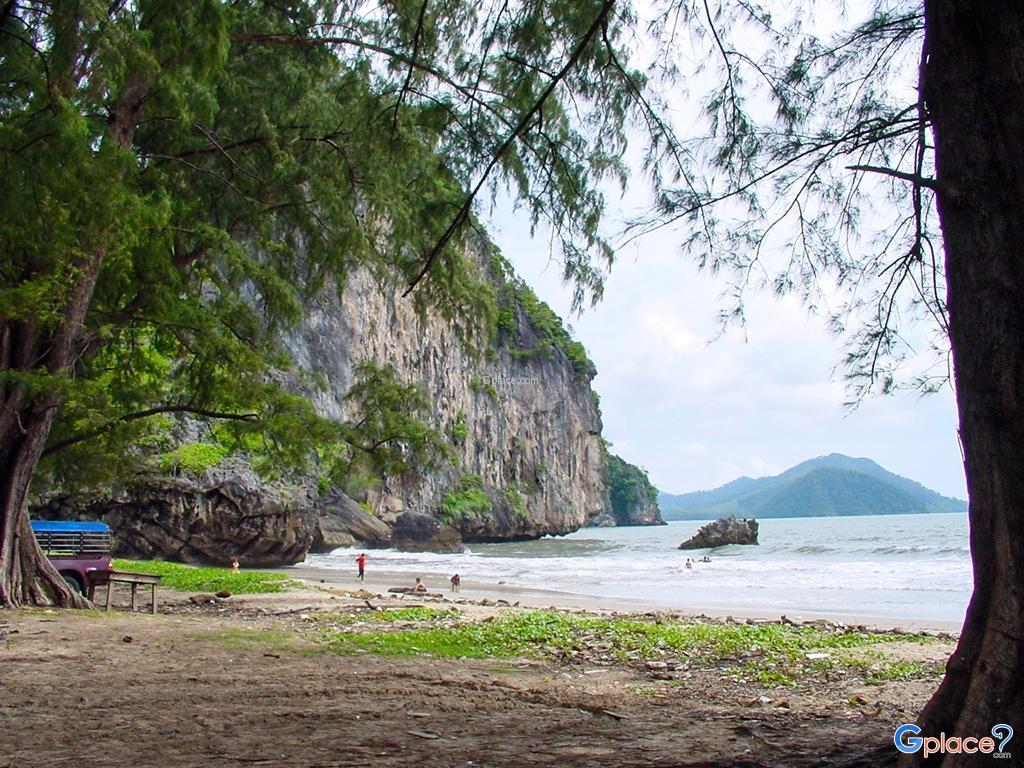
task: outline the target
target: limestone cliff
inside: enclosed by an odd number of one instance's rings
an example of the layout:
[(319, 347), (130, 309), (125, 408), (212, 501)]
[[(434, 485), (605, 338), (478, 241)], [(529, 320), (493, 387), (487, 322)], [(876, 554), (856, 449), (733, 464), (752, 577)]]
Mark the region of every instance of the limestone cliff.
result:
[[(356, 368), (363, 361), (392, 367), (403, 381), (422, 385), (432, 404), (436, 427), (451, 437), (457, 460), (439, 472), (387, 479), (379, 489), (367, 494), (366, 502), (378, 518), (391, 525), (402, 511), (431, 514), (455, 526), (467, 542), (530, 538), (573, 531), (608, 507), (601, 440), (601, 417), (589, 384), (594, 372), (571, 358), (564, 345), (550, 343), (549, 328), (537, 327), (555, 316), (548, 311), (539, 316), (535, 297), (501, 269), (501, 261), (483, 264), (498, 285), (502, 313), (499, 337), (481, 354), (465, 343), (452, 324), (434, 314), (416, 313), (411, 301), (401, 296), (401, 289), (378, 282), (366, 273), (354, 273), (340, 297), (327, 292), (309, 307), (305, 322), (287, 343), (300, 366), (326, 380), (325, 389), (309, 394), (322, 414), (342, 421), (353, 416), (345, 396), (354, 383)], [(468, 486), (487, 500), (466, 511), (457, 502)]]
[[(106, 520), (114, 530), (118, 554), (226, 564), (235, 555), (247, 566), (299, 562), (307, 553), (353, 544), (453, 551), (466, 542), (523, 539), (570, 532), (609, 509), (600, 415), (590, 384), (594, 367), (551, 310), (541, 303), (485, 243), (473, 257), (492, 311), (490, 332), (468, 344), (464, 330), (433, 311), (418, 311), (412, 300), (401, 296), (404, 288), (360, 270), (350, 276), (342, 293), (326, 291), (307, 306), (305, 319), (284, 342), (305, 375), (295, 377), (293, 386), (309, 398), (321, 415), (343, 423), (358, 419), (358, 404), (347, 398), (363, 363), (389, 369), (403, 385), (416, 384), (427, 398), (426, 417), (453, 454), (439, 469), (388, 476), (361, 490), (327, 487), (315, 475), (275, 484), (261, 482), (241, 456), (220, 461), (221, 453), (208, 449), (217, 459), (205, 468), (179, 468), (162, 475), (127, 478), (121, 486), (82, 497), (55, 496), (34, 509), (35, 516)], [(186, 421), (179, 424), (175, 454), (213, 448), (208, 426)]]

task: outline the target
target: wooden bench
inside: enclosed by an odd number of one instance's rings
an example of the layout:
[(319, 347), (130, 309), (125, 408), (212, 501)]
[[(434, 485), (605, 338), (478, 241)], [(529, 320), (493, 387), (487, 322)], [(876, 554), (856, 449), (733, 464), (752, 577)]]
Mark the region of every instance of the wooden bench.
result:
[(105, 610), (111, 610), (113, 585), (118, 582), (131, 585), (131, 612), (136, 610), (137, 589), (139, 585), (151, 585), (152, 614), (157, 614), (157, 601), (156, 588), (162, 578), (156, 575), (110, 570), (105, 571), (97, 570), (89, 573), (88, 599), (94, 602), (96, 587), (106, 584), (107, 588)]

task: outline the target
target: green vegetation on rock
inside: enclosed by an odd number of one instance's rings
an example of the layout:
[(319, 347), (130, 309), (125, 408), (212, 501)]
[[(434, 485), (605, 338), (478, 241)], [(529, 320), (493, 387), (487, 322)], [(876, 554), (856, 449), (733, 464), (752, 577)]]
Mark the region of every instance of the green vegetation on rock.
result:
[(454, 488), (445, 494), (440, 506), (440, 517), (443, 521), (453, 524), (464, 518), (475, 518), (478, 514), (490, 512), (493, 506), (492, 500), (485, 490), (482, 478), (478, 475), (468, 474), (462, 476)]
[(498, 404), (498, 393), (496, 388), (492, 382), (484, 382), (476, 377), (472, 377), (469, 384), (470, 390), (477, 394), (485, 394), (493, 403)]
[[(510, 265), (500, 255), (491, 259), (497, 276), (501, 283), (498, 292), (497, 341), (499, 345), (507, 347), (514, 358), (523, 359), (539, 358), (548, 360), (552, 359), (557, 351), (562, 353), (571, 364), (576, 378), (588, 381), (596, 375), (596, 368), (589, 358), (583, 345), (572, 337), (562, 320), (546, 303), (540, 300), (529, 286), (515, 275)], [(520, 311), (528, 327), (520, 328)]]
[(520, 484), (516, 482), (509, 482), (503, 491), (503, 496), (508, 506), (508, 508), (516, 517), (525, 518), (529, 515), (524, 499), (524, 491)]
[(616, 517), (628, 515), (631, 511), (642, 505), (656, 505), (658, 493), (648, 476), (646, 470), (631, 464), (606, 450), (606, 467), (612, 511)]
[(457, 444), (463, 443), (469, 435), (469, 431), (464, 412), (460, 411), (452, 425), (451, 432), (453, 441)]
[(199, 473), (216, 466), (228, 455), (228, 449), (222, 445), (210, 443), (190, 443), (185, 444), (165, 453), (160, 457), (159, 466), (162, 472), (175, 474), (181, 471)]

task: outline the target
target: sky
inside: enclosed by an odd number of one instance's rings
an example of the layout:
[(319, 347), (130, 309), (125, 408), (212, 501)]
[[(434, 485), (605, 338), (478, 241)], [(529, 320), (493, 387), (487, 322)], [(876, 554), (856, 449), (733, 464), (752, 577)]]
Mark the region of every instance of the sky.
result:
[(547, 239), (530, 237), (528, 224), (508, 207), (491, 219), (491, 235), (525, 281), (567, 321), (599, 369), (593, 385), (601, 398), (605, 437), (619, 456), (646, 469), (660, 491), (680, 493), (713, 488), (743, 475), (755, 477), (776, 474), (799, 462), (833, 452), (871, 459), (942, 494), (966, 499), (962, 459), (956, 431), (956, 405), (951, 389), (923, 397), (911, 391), (867, 399), (854, 411), (844, 405), (850, 397), (842, 377), (843, 342), (829, 332), (823, 319), (809, 315), (794, 296), (780, 299), (765, 293), (751, 295), (747, 305), (747, 327), (720, 334), (716, 315), (725, 281), (701, 273), (678, 251), (679, 234), (664, 230), (620, 251), (608, 277), (602, 302), (578, 316), (570, 316), (571, 291), (562, 284), (560, 265), (551, 261)]
[[(599, 372), (592, 384), (601, 397), (605, 437), (623, 459), (646, 468), (659, 489), (674, 494), (714, 488), (738, 477), (774, 475), (802, 461), (833, 452), (867, 458), (945, 495), (967, 498), (952, 388), (924, 397), (910, 390), (866, 399), (854, 410), (845, 405), (851, 396), (843, 379), (843, 341), (830, 333), (823, 318), (809, 315), (797, 298), (751, 293), (746, 302), (747, 325), (721, 335), (716, 313), (724, 304), (725, 279), (702, 274), (679, 251), (680, 233), (664, 228), (618, 251), (600, 304), (571, 317), (571, 293), (562, 283), (560, 265), (551, 261), (549, 243), (543, 230), (531, 239), (525, 214), (517, 214), (511, 202), (499, 200), (488, 219), (491, 236), (527, 283), (566, 321), (586, 347)], [(856, 0), (841, 13), (825, 3), (804, 21), (825, 37), (872, 12), (870, 3)], [(622, 200), (611, 200), (613, 214), (625, 219), (646, 199), (636, 182)], [(896, 80), (890, 85), (915, 99), (912, 76), (907, 81)], [(676, 115), (692, 114), (692, 108), (673, 94), (672, 106)], [(646, 42), (637, 40), (637, 54), (642, 61)], [(700, 92), (700, 76), (690, 84)]]

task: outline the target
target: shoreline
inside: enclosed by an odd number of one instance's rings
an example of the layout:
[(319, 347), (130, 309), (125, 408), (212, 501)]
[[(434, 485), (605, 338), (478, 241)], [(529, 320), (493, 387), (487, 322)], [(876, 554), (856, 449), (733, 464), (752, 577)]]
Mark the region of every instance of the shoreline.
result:
[[(450, 592), (449, 575), (425, 570), (420, 575), (432, 594), (441, 594), (446, 600), (495, 601), (502, 600), (524, 608), (543, 609), (567, 609), (595, 612), (635, 613), (666, 612), (685, 616), (778, 621), (783, 618), (799, 622), (822, 620), (842, 623), (849, 626), (864, 626), (873, 630), (932, 631), (958, 634), (963, 623), (936, 619), (897, 618), (845, 612), (841, 610), (797, 611), (786, 609), (714, 608), (685, 602), (670, 604), (640, 597), (629, 599), (581, 594), (501, 583), (462, 579), (461, 592)], [(373, 592), (388, 596), (388, 589), (397, 586), (411, 586), (414, 578), (410, 573), (371, 568), (367, 570), (364, 583), (358, 580), (354, 569), (345, 570), (300, 564), (270, 570), (316, 586)], [(405, 599), (417, 599), (417, 595), (405, 595)]]

